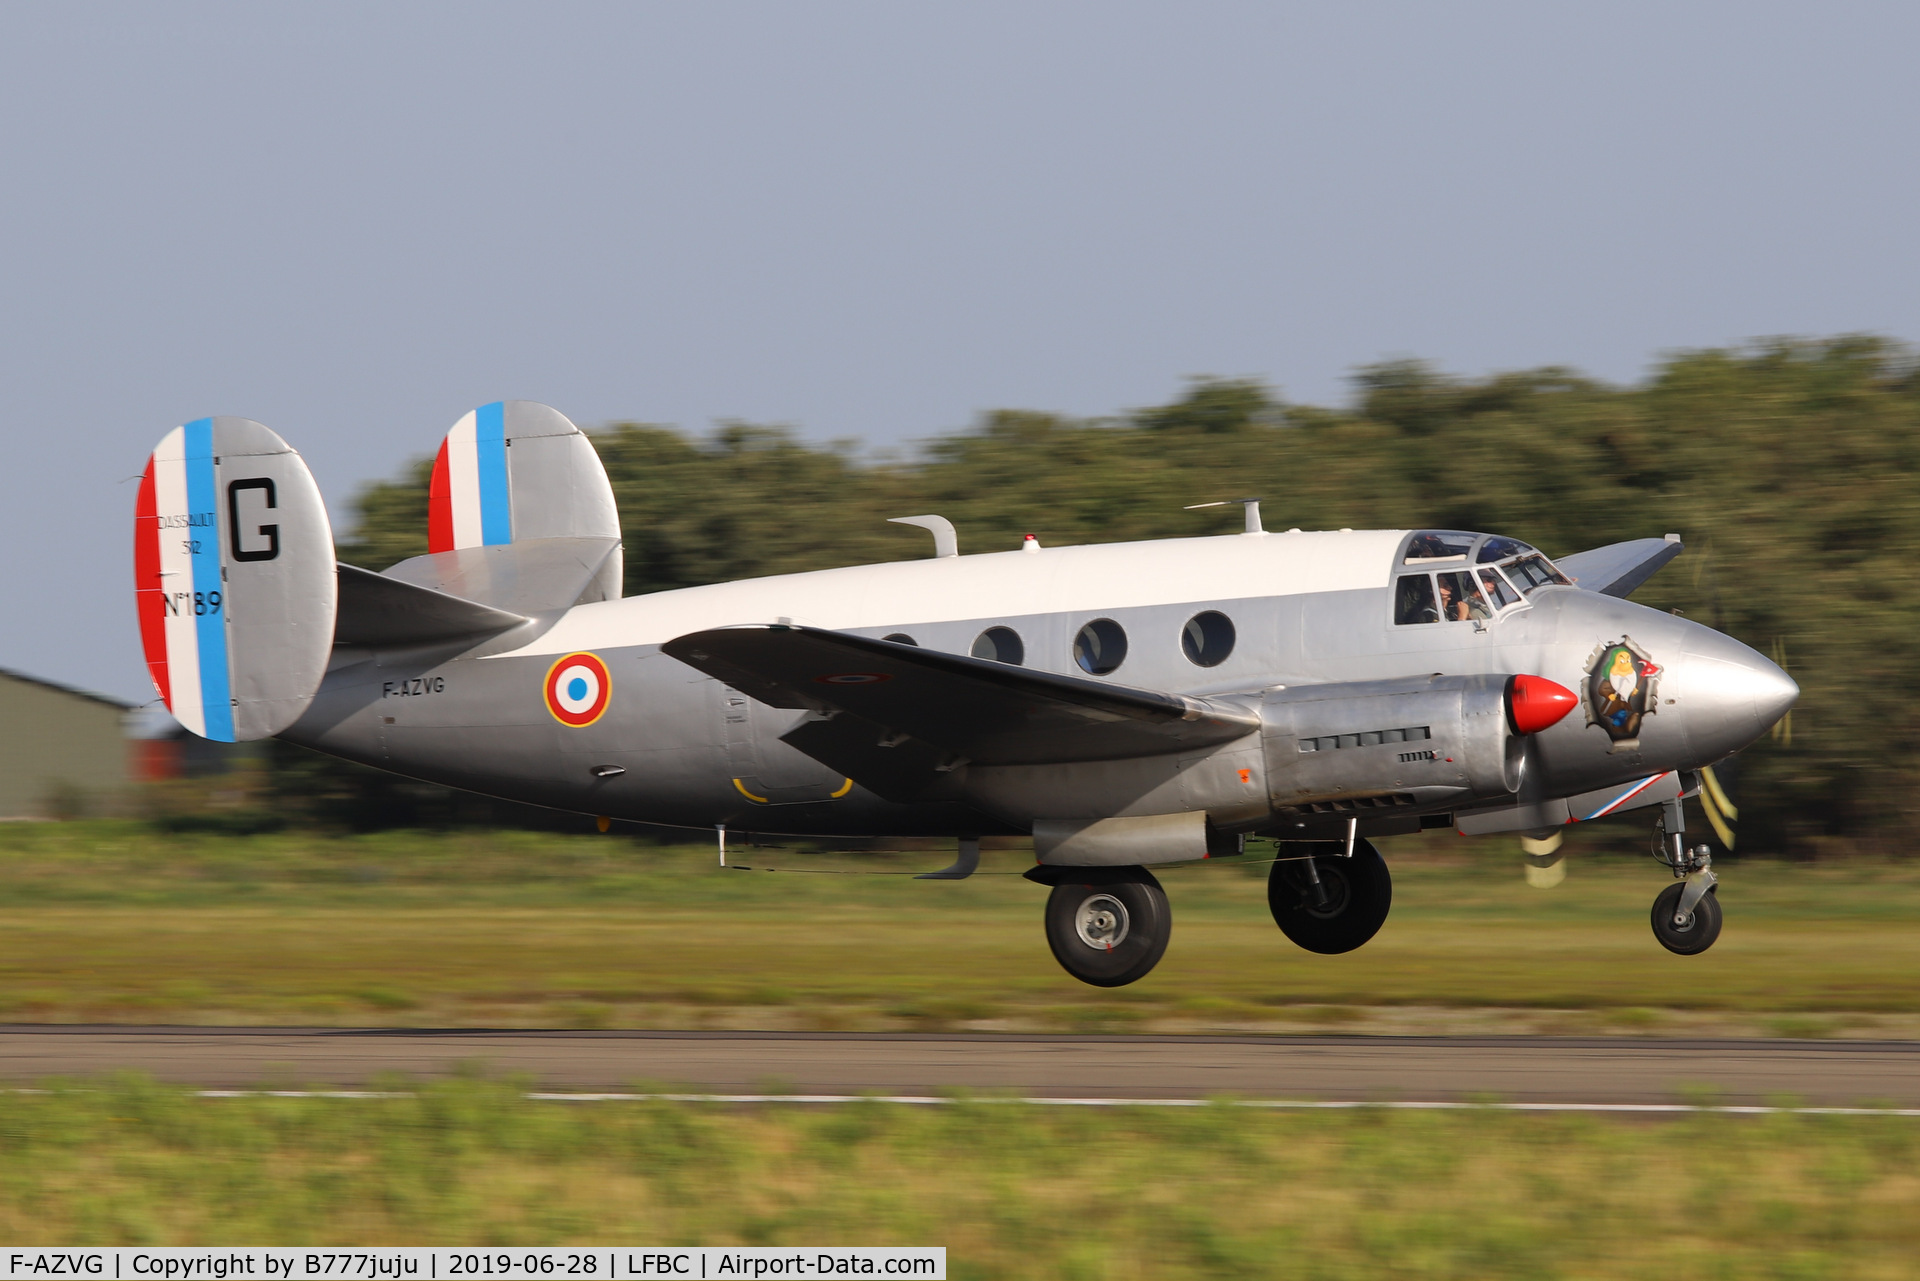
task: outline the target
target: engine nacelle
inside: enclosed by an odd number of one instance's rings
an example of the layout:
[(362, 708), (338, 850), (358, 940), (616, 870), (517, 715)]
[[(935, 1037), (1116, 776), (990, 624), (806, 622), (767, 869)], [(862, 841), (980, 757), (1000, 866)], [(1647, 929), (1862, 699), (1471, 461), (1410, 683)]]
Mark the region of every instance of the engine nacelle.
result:
[(1515, 678), (1504, 675), (1439, 676), (1283, 688), (1269, 691), (1262, 700), (1262, 735), (1270, 800), (1278, 817), (1296, 821), (1353, 816), (1376, 818), (1503, 798), (1518, 791), (1525, 765), (1524, 738), (1515, 732), (1509, 705)]

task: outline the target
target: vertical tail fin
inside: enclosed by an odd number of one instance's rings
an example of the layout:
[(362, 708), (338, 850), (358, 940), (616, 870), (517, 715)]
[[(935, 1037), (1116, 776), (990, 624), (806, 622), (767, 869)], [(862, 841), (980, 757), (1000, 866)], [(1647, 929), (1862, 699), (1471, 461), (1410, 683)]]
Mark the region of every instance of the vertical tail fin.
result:
[(610, 484), (589, 438), (560, 412), (532, 401), (505, 401), (481, 407), (460, 418), (442, 442), (432, 475), (429, 502), (429, 551), (434, 552), (558, 537), (620, 537), (618, 517)]
[(560, 412), (531, 401), (506, 401), (480, 407), (461, 418), (443, 439), (431, 474), (428, 517), (429, 553), (390, 568), (387, 575), (506, 609), (533, 612), (621, 596), (623, 566), (618, 515), (610, 482), (589, 438)]
[(323, 500), (302, 458), (270, 429), (244, 418), (216, 417), (193, 421), (167, 434), (149, 458), (137, 499), (134, 550), (137, 607), (145, 659), (155, 687), (180, 723), (201, 737), (230, 742), (270, 737), (292, 724), (312, 701), (331, 653), (336, 603), (334, 547)]

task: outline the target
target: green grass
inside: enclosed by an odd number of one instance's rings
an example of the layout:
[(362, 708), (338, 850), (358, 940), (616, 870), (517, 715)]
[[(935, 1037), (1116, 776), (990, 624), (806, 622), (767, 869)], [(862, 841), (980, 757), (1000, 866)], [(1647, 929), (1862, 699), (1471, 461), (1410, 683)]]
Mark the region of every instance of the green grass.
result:
[[(0, 827), (0, 1020), (350, 1024), (1382, 1031), (1451, 1013), (1475, 1028), (1690, 1033), (1706, 1027), (1815, 1038), (1920, 1026), (1920, 871), (1896, 864), (1725, 866), (1726, 935), (1706, 957), (1670, 958), (1650, 939), (1645, 912), (1664, 875), (1650, 861), (1586, 850), (1556, 891), (1529, 890), (1506, 844), (1439, 837), (1391, 843), (1396, 908), (1382, 936), (1349, 957), (1314, 957), (1287, 944), (1267, 918), (1260, 867), (1205, 866), (1165, 872), (1178, 923), (1166, 961), (1146, 982), (1113, 993), (1084, 988), (1057, 971), (1038, 929), (1043, 891), (1011, 874), (950, 882), (715, 870), (709, 850), (663, 850), (624, 838), (522, 834), (200, 837), (104, 823)], [(954, 1277), (1610, 1278), (1624, 1276), (1903, 1277), (1920, 1254), (1920, 1122), (1896, 1117), (1696, 1116), (1653, 1122), (1557, 1115), (1044, 1108), (987, 1101), (916, 1110), (873, 1103), (831, 1108), (533, 1104), (504, 1082), (432, 1082), (407, 1099), (204, 1099), (130, 1078), (38, 1095), (0, 1094), (0, 1242), (32, 1243), (672, 1243), (948, 1245)], [(920, 870), (944, 863), (942, 852), (860, 858), (761, 849), (736, 855), (761, 866)], [(1024, 857), (1000, 851), (989, 870), (1012, 873)]]
[(1688, 1117), (1651, 1123), (1563, 1115), (1267, 1112), (1228, 1108), (1090, 1110), (975, 1101), (937, 1109), (862, 1103), (831, 1108), (529, 1103), (507, 1084), (455, 1079), (396, 1100), (206, 1099), (123, 1078), (54, 1094), (0, 1096), (0, 1239), (10, 1244), (945, 1244), (954, 1278), (1247, 1277), (1328, 1278), (1909, 1277), (1920, 1252), (1920, 1122), (1895, 1117)]
[[(1553, 891), (1529, 889), (1511, 844), (1438, 834), (1385, 843), (1395, 877), (1394, 913), (1378, 939), (1346, 957), (1319, 957), (1294, 948), (1275, 930), (1264, 904), (1264, 868), (1209, 864), (1162, 871), (1176, 914), (1172, 945), (1149, 979), (1116, 992), (1087, 988), (1064, 976), (1048, 954), (1039, 924), (1044, 890), (1008, 873), (960, 881), (717, 870), (710, 849), (663, 849), (626, 838), (519, 833), (385, 834), (365, 837), (160, 835), (133, 823), (0, 827), (0, 1021), (814, 1028), (1363, 1031), (1451, 1029), (1696, 1034), (1704, 1030), (1799, 1036), (1920, 1033), (1920, 868), (1906, 864), (1730, 862), (1722, 866), (1726, 933), (1708, 955), (1676, 959), (1654, 944), (1646, 913), (1666, 874), (1648, 859), (1605, 852), (1602, 831)], [(947, 854), (832, 856), (797, 850), (736, 850), (735, 859), (790, 868), (928, 870)], [(989, 871), (1014, 872), (1025, 856), (990, 852)]]

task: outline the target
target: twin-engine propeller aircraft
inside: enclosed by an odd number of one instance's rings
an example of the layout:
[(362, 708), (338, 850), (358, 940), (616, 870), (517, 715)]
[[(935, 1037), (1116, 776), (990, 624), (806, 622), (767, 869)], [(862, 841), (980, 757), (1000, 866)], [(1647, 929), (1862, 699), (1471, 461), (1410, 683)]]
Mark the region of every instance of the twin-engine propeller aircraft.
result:
[(957, 837), (958, 860), (935, 878), (969, 876), (983, 835), (1032, 836), (1050, 946), (1065, 970), (1091, 985), (1122, 986), (1149, 973), (1169, 943), (1169, 902), (1149, 866), (1240, 855), (1249, 835), (1280, 841), (1268, 888), (1273, 917), (1290, 940), (1317, 953), (1344, 953), (1371, 939), (1389, 913), (1391, 876), (1369, 837), (1434, 829), (1533, 834), (1631, 809), (1658, 807), (1661, 857), (1676, 879), (1654, 900), (1652, 930), (1671, 952), (1705, 951), (1722, 925), (1707, 846), (1686, 846), (1682, 805), (1704, 768), (1760, 737), (1798, 696), (1794, 681), (1758, 652), (1697, 623), (1623, 599), (1682, 549), (1676, 536), (1615, 544), (1553, 561), (1518, 539), (1456, 530), (1265, 532), (1251, 503), (1244, 534), (1127, 543), (959, 555), (952, 525), (936, 515), (899, 518), (933, 533), (934, 557), (621, 597), (622, 553), (614, 497), (590, 439), (552, 408), (510, 400), (466, 414), (442, 442), (430, 481), (429, 552), (377, 573), (338, 563), (322, 499), (302, 459), (267, 427), (241, 418), (205, 418), (173, 430), (152, 454), (139, 491), (135, 556), (141, 634), (154, 685), (186, 728), (221, 742), (274, 736), (422, 780), (589, 815), (721, 831), (835, 837)]

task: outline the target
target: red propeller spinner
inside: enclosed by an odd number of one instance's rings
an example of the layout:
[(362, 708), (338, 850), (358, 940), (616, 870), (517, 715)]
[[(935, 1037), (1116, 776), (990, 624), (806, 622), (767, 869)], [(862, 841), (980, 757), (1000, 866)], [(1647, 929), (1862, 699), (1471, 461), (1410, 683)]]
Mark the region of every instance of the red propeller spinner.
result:
[(1513, 676), (1507, 684), (1506, 701), (1509, 724), (1516, 734), (1527, 735), (1542, 731), (1557, 723), (1577, 706), (1578, 698), (1573, 692), (1555, 682), (1539, 676), (1522, 674)]

